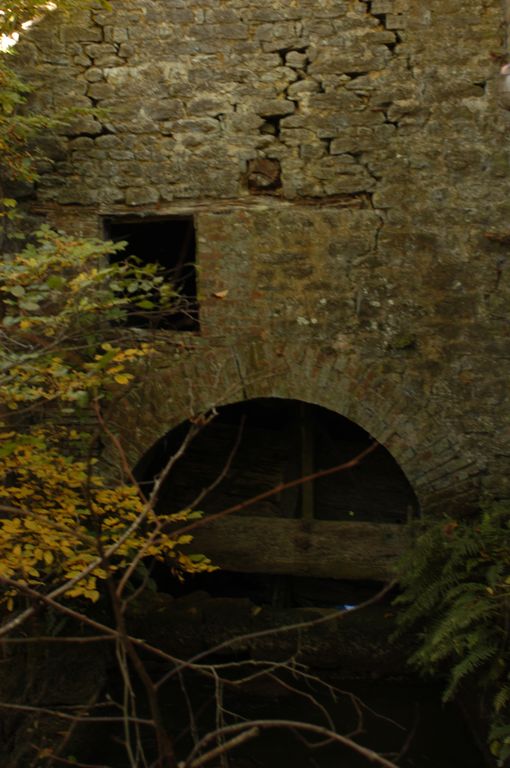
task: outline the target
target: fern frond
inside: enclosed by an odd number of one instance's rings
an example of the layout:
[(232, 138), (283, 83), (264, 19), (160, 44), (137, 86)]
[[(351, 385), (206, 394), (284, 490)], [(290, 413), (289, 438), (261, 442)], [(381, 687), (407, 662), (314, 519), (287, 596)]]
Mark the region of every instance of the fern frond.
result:
[(502, 712), (507, 705), (510, 704), (510, 685), (504, 685), (497, 693), (494, 698), (493, 704), (495, 712), (498, 713)]
[(433, 524), (416, 539), (414, 548), (402, 562), (400, 583), (403, 591), (395, 603), (402, 607), (398, 618), (399, 632), (415, 627), (420, 631), (417, 637), (419, 645), (409, 660), (420, 672), (431, 673), (449, 670), (449, 680), (443, 696), (444, 700), (451, 699), (465, 679), (470, 677), (493, 693), (492, 740), (497, 726), (507, 727), (510, 716), (510, 512), (508, 505), (499, 504), (485, 510), (481, 516), (466, 521), (444, 520)]
[(454, 666), (449, 683), (443, 694), (443, 701), (447, 701), (451, 699), (460, 684), (467, 676), (471, 675), (481, 667), (496, 654), (497, 650), (493, 647), (477, 647), (477, 651), (471, 653)]

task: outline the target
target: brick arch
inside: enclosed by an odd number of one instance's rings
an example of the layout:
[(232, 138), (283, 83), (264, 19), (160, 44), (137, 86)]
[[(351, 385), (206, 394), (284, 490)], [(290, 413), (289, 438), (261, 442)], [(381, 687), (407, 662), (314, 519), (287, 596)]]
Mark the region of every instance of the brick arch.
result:
[(114, 416), (113, 420), (131, 465), (135, 466), (161, 437), (180, 423), (209, 409), (255, 398), (268, 397), (299, 400), (324, 407), (349, 419), (367, 431), (389, 451), (406, 476), (424, 512), (448, 505), (448, 511), (475, 498), (477, 491), (475, 478), (480, 469), (451, 437), (443, 420), (432, 412), (431, 403), (422, 399), (421, 394), (405, 393), (397, 377), (365, 363), (360, 356), (341, 357), (323, 354), (304, 344), (277, 348), (272, 345), (258, 342), (224, 349), (205, 349), (202, 355), (194, 353), (158, 370), (154, 369), (142, 388), (134, 393)]

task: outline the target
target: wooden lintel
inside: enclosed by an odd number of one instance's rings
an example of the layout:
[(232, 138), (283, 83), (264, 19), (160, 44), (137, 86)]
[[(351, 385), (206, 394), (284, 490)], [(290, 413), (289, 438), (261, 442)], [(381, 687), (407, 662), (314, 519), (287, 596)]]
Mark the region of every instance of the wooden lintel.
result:
[(207, 524), (195, 531), (190, 551), (204, 553), (220, 568), (234, 572), (280, 574), (321, 578), (386, 581), (394, 576), (396, 561), (404, 552), (409, 542), (409, 535), (405, 525), (346, 522), (258, 517), (233, 517)]

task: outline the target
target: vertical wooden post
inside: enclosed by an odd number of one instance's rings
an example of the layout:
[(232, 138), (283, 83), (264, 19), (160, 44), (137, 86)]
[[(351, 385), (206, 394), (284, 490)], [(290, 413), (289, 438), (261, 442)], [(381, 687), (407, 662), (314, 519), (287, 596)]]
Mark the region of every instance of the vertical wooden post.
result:
[[(300, 427), (301, 476), (311, 475), (315, 470), (313, 420), (311, 417), (309, 406), (305, 403), (301, 403), (299, 415)], [(314, 485), (313, 481), (309, 481), (301, 486), (301, 515), (304, 520), (312, 520), (314, 517)]]
[[(284, 467), (283, 482), (295, 480), (302, 475), (301, 458), (301, 444), (300, 417), (302, 405), (292, 409), (287, 429), (287, 459)], [(272, 594), (272, 607), (280, 609), (285, 608), (292, 604), (292, 579), (287, 575), (277, 575), (274, 580)], [(280, 495), (280, 505), (282, 518), (298, 518), (301, 513), (301, 488), (296, 487), (283, 491)]]

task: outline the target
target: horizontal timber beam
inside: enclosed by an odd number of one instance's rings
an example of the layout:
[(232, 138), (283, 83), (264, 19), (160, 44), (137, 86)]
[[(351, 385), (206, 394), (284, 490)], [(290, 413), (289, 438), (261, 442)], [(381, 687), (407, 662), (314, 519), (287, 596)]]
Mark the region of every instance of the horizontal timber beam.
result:
[(218, 568), (235, 572), (276, 574), (345, 580), (368, 580), (385, 581), (394, 577), (396, 562), (406, 549), (410, 541), (409, 530), (403, 525), (292, 519), (261, 517), (233, 517), (206, 524), (195, 531), (190, 550), (207, 555)]

